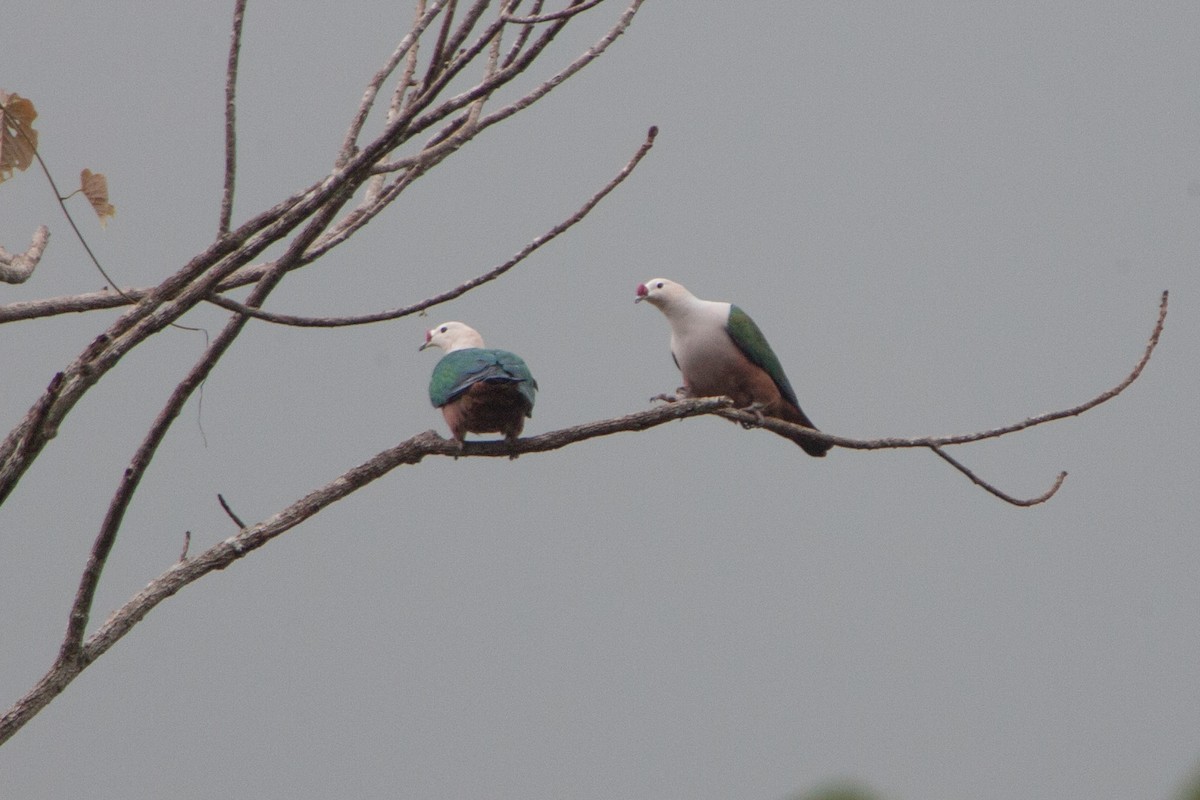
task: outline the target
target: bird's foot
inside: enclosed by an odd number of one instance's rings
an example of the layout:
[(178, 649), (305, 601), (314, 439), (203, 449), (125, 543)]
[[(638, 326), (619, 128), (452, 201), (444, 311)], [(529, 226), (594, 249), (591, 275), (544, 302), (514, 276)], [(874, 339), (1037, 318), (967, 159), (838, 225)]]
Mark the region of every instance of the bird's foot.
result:
[(683, 400), (691, 399), (695, 396), (685, 385), (677, 388), (674, 394), (661, 393), (650, 398), (650, 402), (659, 401), (670, 403), (677, 402)]
[(518, 439), (515, 437), (506, 437), (506, 442), (509, 449), (509, 454), (508, 456), (509, 460), (516, 460), (520, 454), (517, 451), (517, 443)]
[(454, 444), (455, 451), (453, 454), (453, 459), (458, 460), (459, 456), (462, 455), (465, 449), (465, 440), (456, 437), (449, 440)]
[(765, 418), (761, 410), (765, 407), (762, 403), (755, 402), (739, 410), (753, 414), (756, 418), (756, 422), (740, 421), (741, 426), (745, 429), (761, 427), (764, 424)]

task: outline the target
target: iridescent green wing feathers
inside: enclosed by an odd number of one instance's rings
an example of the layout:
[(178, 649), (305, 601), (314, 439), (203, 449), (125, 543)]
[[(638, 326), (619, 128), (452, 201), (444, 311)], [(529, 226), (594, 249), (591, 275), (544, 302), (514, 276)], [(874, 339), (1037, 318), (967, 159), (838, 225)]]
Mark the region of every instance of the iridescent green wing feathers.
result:
[(761, 331), (751, 318), (736, 305), (732, 305), (726, 327), (729, 336), (742, 353), (753, 363), (765, 371), (771, 377), (784, 399), (794, 406), (799, 407), (797, 397), (786, 376), (778, 358), (772, 350)]
[(520, 357), (508, 351), (480, 348), (469, 348), (454, 351), (443, 356), (435, 367), (430, 381), (429, 394), (433, 406), (440, 407), (455, 399), (476, 383), (483, 381), (515, 384), (517, 390), (528, 402), (527, 416), (531, 416), (537, 384), (526, 364)]

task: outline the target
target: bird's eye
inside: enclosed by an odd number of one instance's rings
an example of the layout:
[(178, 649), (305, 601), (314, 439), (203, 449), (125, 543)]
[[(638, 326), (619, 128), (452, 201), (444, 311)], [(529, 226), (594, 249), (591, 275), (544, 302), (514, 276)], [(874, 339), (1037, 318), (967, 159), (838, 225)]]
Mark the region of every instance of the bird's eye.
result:
[(442, 326), (440, 329), (441, 334), (442, 333), (446, 333), (448, 329), (446, 326)]
[(661, 289), (665, 286), (664, 285), (663, 282), (659, 282), (656, 284), (656, 288)]

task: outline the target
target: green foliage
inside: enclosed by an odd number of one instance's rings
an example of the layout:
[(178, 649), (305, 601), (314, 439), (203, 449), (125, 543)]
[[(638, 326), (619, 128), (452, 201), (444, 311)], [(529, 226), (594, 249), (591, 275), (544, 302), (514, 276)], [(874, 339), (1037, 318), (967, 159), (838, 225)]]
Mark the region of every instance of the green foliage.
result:
[(1200, 800), (1200, 767), (1196, 767), (1175, 796), (1175, 800)]
[(882, 800), (881, 796), (861, 784), (849, 781), (840, 781), (826, 784), (815, 789), (794, 796), (789, 800)]

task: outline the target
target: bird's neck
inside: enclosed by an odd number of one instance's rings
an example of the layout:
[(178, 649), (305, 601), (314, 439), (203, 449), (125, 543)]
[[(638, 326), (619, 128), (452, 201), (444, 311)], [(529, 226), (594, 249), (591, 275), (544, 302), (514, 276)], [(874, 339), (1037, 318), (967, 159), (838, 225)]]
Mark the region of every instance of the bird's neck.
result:
[(724, 325), (728, 318), (731, 306), (727, 303), (703, 300), (693, 297), (687, 297), (674, 304), (666, 315), (673, 329), (682, 332), (694, 326), (710, 327), (715, 324)]
[(460, 336), (453, 341), (449, 343), (449, 346), (445, 348), (445, 352), (448, 353), (464, 349), (479, 348), (484, 348), (484, 343), (482, 337), (477, 334), (473, 335), (466, 335)]

